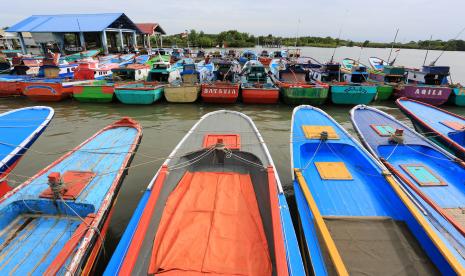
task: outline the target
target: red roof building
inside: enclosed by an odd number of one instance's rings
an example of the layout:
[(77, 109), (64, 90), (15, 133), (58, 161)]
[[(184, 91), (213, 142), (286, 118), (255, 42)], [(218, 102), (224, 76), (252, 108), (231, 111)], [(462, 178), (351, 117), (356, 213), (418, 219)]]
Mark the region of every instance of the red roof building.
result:
[(166, 33), (160, 26), (158, 23), (136, 23), (136, 25), (140, 31), (147, 35), (153, 36), (151, 35), (158, 34), (165, 35)]
[(140, 37), (139, 43), (143, 45), (146, 49), (147, 48), (151, 49), (151, 39), (149, 39), (153, 36), (156, 36), (157, 41), (157, 45), (159, 41), (159, 46), (162, 47), (162, 35), (165, 35), (166, 33), (161, 27), (158, 23), (136, 23), (137, 28), (143, 33)]

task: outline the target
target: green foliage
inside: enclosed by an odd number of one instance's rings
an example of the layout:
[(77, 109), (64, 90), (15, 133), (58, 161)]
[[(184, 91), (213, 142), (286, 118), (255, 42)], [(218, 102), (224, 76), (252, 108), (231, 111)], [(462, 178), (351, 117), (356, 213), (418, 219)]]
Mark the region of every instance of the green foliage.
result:
[[(391, 43), (372, 42), (368, 40), (361, 42), (356, 42), (349, 40), (338, 39), (330, 37), (320, 37), (308, 36), (296, 38), (294, 37), (281, 37), (270, 34), (256, 37), (248, 33), (235, 30), (224, 31), (218, 34), (206, 34), (202, 31), (190, 30), (187, 38), (182, 38), (179, 34), (166, 36), (163, 37), (163, 43), (166, 47), (170, 46), (187, 47), (187, 42), (192, 47), (200, 47), (207, 48), (225, 45), (227, 47), (253, 47), (258, 43), (264, 46), (292, 46), (297, 45), (297, 47), (307, 46), (320, 47), (327, 47), (346, 46), (348, 47), (359, 46), (371, 48), (391, 48)], [(452, 51), (465, 51), (465, 40), (451, 40), (447, 41), (437, 40), (424, 40), (422, 41), (412, 41), (404, 43), (395, 43), (394, 48), (421, 49), (443, 50), (444, 49)]]

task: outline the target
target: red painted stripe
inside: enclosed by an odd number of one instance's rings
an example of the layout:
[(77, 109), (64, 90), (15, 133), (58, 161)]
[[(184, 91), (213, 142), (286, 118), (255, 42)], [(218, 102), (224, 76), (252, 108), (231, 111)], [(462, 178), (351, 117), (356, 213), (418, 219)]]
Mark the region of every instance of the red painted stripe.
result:
[(111, 209), (107, 218), (106, 219), (102, 229), (100, 231), (100, 235), (97, 236), (97, 240), (95, 243), (83, 269), (81, 275), (93, 275), (94, 273), (93, 274), (95, 267), (95, 262), (102, 247), (102, 241), (104, 241), (106, 237), (112, 216), (114, 212), (114, 208), (113, 208), (116, 203), (116, 199), (112, 205)]
[(386, 167), (392, 172), (396, 175), (405, 183), (416, 193), (434, 209), (450, 223), (463, 235), (465, 235), (465, 228), (462, 227), (453, 217), (446, 213), (446, 212), (443, 208), (438, 205), (430, 198), (425, 194), (403, 174), (399, 171), (387, 161), (385, 159), (381, 159), (381, 160)]
[(83, 237), (92, 223), (95, 217), (95, 214), (89, 214), (85, 219), (79, 226), (73, 234), (70, 240), (66, 243), (62, 249), (44, 273), (44, 275), (56, 275), (60, 271), (63, 266)]
[(273, 228), (273, 234), (274, 238), (276, 266), (277, 271), (277, 275), (282, 276), (288, 275), (288, 272), (286, 254), (284, 244), (283, 231), (280, 216), (279, 204), (274, 169), (272, 166), (268, 166), (267, 169), (268, 177), (268, 181), (270, 201), (271, 213)]
[(147, 231), (152, 217), (154, 212), (158, 197), (163, 186), (168, 172), (168, 168), (167, 165), (163, 165), (158, 176), (155, 181), (152, 191), (145, 207), (142, 215), (137, 226), (136, 232), (135, 232), (119, 273), (119, 275), (130, 275), (134, 267), (136, 262)]

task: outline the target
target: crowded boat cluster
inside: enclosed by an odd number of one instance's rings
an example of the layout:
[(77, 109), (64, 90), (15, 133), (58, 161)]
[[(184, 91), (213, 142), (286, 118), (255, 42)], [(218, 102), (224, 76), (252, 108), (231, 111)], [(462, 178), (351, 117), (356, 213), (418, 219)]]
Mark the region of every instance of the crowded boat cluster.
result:
[(273, 104), (281, 101), (287, 104), (303, 104), (320, 105), (325, 103), (354, 105), (405, 97), (435, 105), (441, 105), (447, 102), (460, 106), (465, 106), (465, 89), (458, 85), (449, 83), (449, 66), (425, 65), (418, 69), (395, 65), (396, 58), (385, 60), (374, 57), (369, 58), (366, 66), (362, 61), (348, 58), (336, 63), (333, 58), (327, 62), (321, 62), (311, 57), (302, 56), (299, 49), (276, 50), (272, 52), (247, 50), (240, 53), (234, 49), (226, 50), (216, 50), (207, 53), (203, 50), (172, 48), (161, 48), (142, 54), (138, 52), (123, 54), (100, 55), (98, 50), (91, 50), (61, 57), (59, 53), (48, 52), (43, 56), (24, 55), (15, 50), (5, 50), (0, 57), (0, 96), (16, 96), (23, 95), (34, 101), (59, 101), (72, 97), (78, 101), (87, 102), (110, 102), (116, 99), (125, 104), (151, 104), (164, 98), (169, 102), (195, 102), (200, 98), (203, 102), (214, 103), (233, 103), (239, 101), (249, 104)]
[[(53, 120), (54, 109), (46, 106), (25, 107), (0, 114), (0, 273), (16, 275), (94, 275), (98, 266), (108, 275), (334, 275), (362, 274), (367, 275), (465, 275), (465, 118), (438, 107), (447, 103), (465, 106), (465, 89), (448, 83), (449, 68), (432, 64), (415, 69), (394, 65), (394, 61), (371, 57), (366, 67), (361, 61), (347, 58), (338, 63), (332, 59), (324, 64), (310, 57), (303, 57), (297, 48), (270, 52), (215, 50), (211, 52), (160, 48), (152, 52), (100, 55), (96, 49), (65, 56), (50, 52), (41, 57), (20, 54), (16, 51), (4, 51), (1, 63), (0, 96), (24, 96), (34, 101), (59, 101), (72, 98), (80, 102), (111, 102), (116, 99), (124, 104), (152, 104), (165, 98), (167, 102), (187, 103), (191, 102), (224, 103), (276, 104), (280, 101), (297, 106), (293, 111), (289, 128), (292, 176), (287, 179), (280, 178), (266, 143), (251, 118), (237, 111), (219, 110), (203, 115), (176, 145), (168, 156), (154, 157), (150, 161), (131, 165), (142, 139), (142, 125), (132, 118), (124, 117), (102, 129), (33, 176), (13, 169)], [(108, 263), (101, 257), (105, 252), (105, 240), (124, 178), (131, 168), (165, 160), (155, 171)], [(349, 115), (358, 139), (317, 106), (328, 103), (354, 105)], [(412, 122), (415, 130), (388, 114), (366, 104), (391, 99)], [(289, 205), (281, 182), (292, 184), (296, 205)], [(150, 140), (158, 148), (158, 141)], [(292, 217), (290, 208), (296, 208)]]
[[(237, 111), (220, 110), (203, 115), (178, 143), (149, 182), (108, 264), (103, 275), (197, 275), (211, 273), (218, 275), (337, 275), (361, 274), (368, 275), (465, 275), (465, 230), (464, 226), (465, 192), (463, 181), (465, 174), (465, 118), (428, 104), (403, 97), (395, 101), (399, 107), (423, 133), (418, 132), (380, 110), (364, 105), (357, 105), (350, 112), (350, 117), (361, 144), (329, 115), (317, 107), (302, 104), (294, 109), (290, 126), (290, 140), (292, 179), (280, 179), (266, 144), (254, 123), (249, 117)], [(18, 109), (1, 114), (0, 219), (0, 271), (4, 274), (63, 275), (94, 274), (101, 253), (105, 251), (104, 242), (124, 177), (131, 168), (149, 163), (130, 164), (142, 140), (142, 127), (136, 120), (125, 117), (107, 126), (24, 182), (16, 182), (9, 176), (24, 177), (22, 172), (12, 171), (21, 158), (50, 123), (55, 112), (51, 107), (38, 106)], [(292, 217), (281, 181), (293, 183), (297, 211)]]

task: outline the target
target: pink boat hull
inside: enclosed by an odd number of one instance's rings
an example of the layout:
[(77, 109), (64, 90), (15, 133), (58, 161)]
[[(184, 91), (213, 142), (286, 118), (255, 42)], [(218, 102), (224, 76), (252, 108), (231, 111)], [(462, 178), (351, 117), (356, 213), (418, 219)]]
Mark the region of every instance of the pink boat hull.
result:
[(436, 106), (444, 104), (448, 99), (452, 91), (449, 87), (441, 86), (436, 86), (414, 85), (401, 85), (396, 87), (394, 91), (394, 95), (396, 98), (405, 97), (415, 100), (427, 103)]

